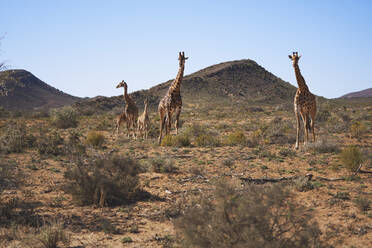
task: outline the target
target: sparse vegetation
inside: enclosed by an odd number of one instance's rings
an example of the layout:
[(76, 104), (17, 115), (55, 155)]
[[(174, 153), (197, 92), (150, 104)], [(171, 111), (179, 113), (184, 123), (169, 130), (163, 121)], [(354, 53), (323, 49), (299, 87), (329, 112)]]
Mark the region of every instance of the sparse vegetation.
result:
[(150, 163), (151, 163), (153, 171), (159, 173), (174, 173), (178, 171), (178, 167), (176, 166), (175, 165), (173, 160), (168, 158), (164, 159), (162, 158), (154, 158), (156, 159), (152, 159)]
[(176, 220), (175, 225), (184, 247), (322, 247), (322, 243), (320, 240), (320, 231), (317, 224), (313, 220), (310, 212), (300, 205), (291, 200), (291, 196), (287, 190), (278, 186), (266, 187), (252, 186), (248, 186), (243, 189), (238, 189), (230, 185), (224, 184), (219, 184), (213, 195), (204, 195), (195, 200), (192, 205), (187, 208), (183, 216)]
[(331, 142), (325, 139), (319, 139), (315, 142), (307, 142), (305, 146), (302, 148), (306, 151), (309, 151), (315, 153), (313, 154), (322, 153), (338, 153), (340, 150), (339, 146), (337, 143)]
[(361, 195), (357, 197), (354, 201), (355, 204), (360, 211), (364, 212), (369, 210), (370, 208), (371, 202), (372, 201), (365, 196), (361, 196)]
[(98, 148), (102, 147), (103, 144), (105, 140), (105, 136), (102, 133), (94, 131), (90, 131), (87, 135), (86, 140), (86, 144), (89, 145), (94, 146), (92, 147)]
[(94, 161), (88, 166), (84, 166), (80, 161), (76, 166), (65, 173), (65, 178), (69, 181), (65, 184), (64, 188), (67, 193), (71, 194), (75, 203), (79, 205), (88, 205), (93, 204), (103, 206), (110, 206), (122, 204), (127, 204), (135, 201), (139, 196), (140, 191), (139, 186), (139, 180), (138, 175), (141, 170), (140, 165), (134, 160), (127, 157), (113, 156)]
[(340, 153), (340, 158), (344, 166), (350, 170), (350, 171), (355, 172), (359, 167), (363, 160), (362, 154), (359, 148), (355, 146), (351, 146), (342, 150), (341, 155)]
[(186, 134), (180, 134), (175, 136), (171, 135), (166, 135), (162, 140), (161, 145), (164, 146), (169, 146), (182, 147), (186, 147), (191, 145), (190, 137)]
[(353, 123), (350, 128), (351, 136), (355, 138), (360, 139), (366, 134), (367, 130), (367, 128), (364, 123), (360, 122), (361, 121), (357, 121)]
[(37, 238), (41, 243), (43, 248), (58, 248), (60, 243), (64, 243), (62, 244), (67, 245), (71, 242), (70, 241), (69, 237), (63, 229), (63, 223), (61, 222), (55, 221), (54, 223), (50, 224), (43, 225), (42, 229), (41, 227)]
[(245, 145), (247, 140), (246, 137), (242, 131), (236, 131), (228, 135), (227, 136), (224, 143), (229, 146), (241, 145)]
[(27, 133), (26, 126), (23, 124), (18, 123), (14, 123), (10, 122), (2, 131), (2, 135), (0, 135), (0, 152), (3, 153), (19, 153), (23, 152), (25, 148), (31, 147), (34, 145), (36, 138), (32, 135)]
[(77, 127), (78, 123), (78, 116), (76, 111), (71, 107), (64, 107), (60, 109), (56, 109), (50, 112), (52, 124), (58, 128), (66, 129), (69, 128), (73, 128)]
[[(182, 85), (184, 104), (181, 117), (184, 124), (177, 136), (173, 127), (161, 147), (156, 142), (159, 135), (159, 116), (156, 110), (160, 98), (150, 95), (158, 91), (141, 91), (131, 94), (140, 109), (146, 93), (153, 98), (149, 108), (151, 124), (150, 140), (126, 138), (124, 126), (117, 137), (114, 132), (114, 117), (123, 110), (123, 96), (83, 99), (72, 106), (80, 123), (75, 127), (61, 128), (52, 121), (54, 112), (46, 109), (27, 111), (0, 109), (0, 147), (10, 147), (11, 139), (17, 149), (2, 149), (0, 156), (0, 247), (68, 247), (63, 242), (57, 241), (58, 229), (71, 236), (72, 246), (90, 246), (92, 241), (96, 247), (134, 246), (139, 247), (234, 247), (298, 247), (302, 240), (314, 242), (303, 247), (315, 247), (320, 239), (332, 247), (355, 246), (368, 247), (368, 221), (372, 219), (370, 198), (372, 159), (370, 150), (372, 111), (370, 100), (317, 99), (318, 109), (316, 127), (316, 143), (309, 142), (299, 150), (294, 149), (296, 131), (293, 104), (294, 91), (286, 89), (281, 99), (268, 99), (273, 89), (253, 86), (261, 91), (260, 97), (235, 86), (236, 73), (228, 75), (232, 82), (220, 91), (232, 92), (231, 97), (216, 97), (214, 89), (194, 94), (194, 88), (205, 87), (204, 80), (217, 84), (214, 73), (221, 73), (216, 67), (210, 80), (205, 75)], [(362, 162), (356, 167), (346, 165), (340, 151), (349, 149), (352, 144), (360, 151)], [(238, 182), (234, 185), (215, 187), (216, 180), (229, 181), (231, 177)], [(367, 128), (360, 136), (351, 133), (356, 122)], [(64, 224), (50, 232), (46, 231), (55, 227), (49, 216), (64, 220)], [(322, 234), (316, 226), (309, 231), (313, 219), (318, 220)], [(284, 179), (285, 188), (269, 179)], [(348, 160), (353, 161), (360, 155), (347, 154)], [(249, 74), (243, 74), (244, 80), (250, 84)], [(41, 235), (45, 235), (46, 246), (40, 242)], [(223, 73), (229, 73), (230, 68), (223, 65)], [(282, 193), (274, 193), (276, 183)], [(274, 224), (273, 231), (269, 229), (267, 223)], [(359, 173), (354, 171), (362, 163)], [(100, 134), (104, 142), (98, 142)], [(230, 70), (241, 70), (234, 66)], [(178, 222), (185, 227), (179, 229)], [(270, 77), (263, 72), (260, 76)], [(92, 141), (87, 140), (94, 133)], [(327, 214), (327, 222), (322, 219)], [(245, 63), (239, 63), (245, 69)], [(196, 83), (190, 88), (190, 82)], [(260, 186), (248, 186), (252, 183)]]
[(45, 130), (40, 130), (40, 135), (37, 141), (37, 149), (40, 155), (52, 155), (56, 156), (64, 154), (63, 143), (64, 145), (64, 139), (60, 136), (58, 132), (54, 131), (53, 132), (49, 132)]

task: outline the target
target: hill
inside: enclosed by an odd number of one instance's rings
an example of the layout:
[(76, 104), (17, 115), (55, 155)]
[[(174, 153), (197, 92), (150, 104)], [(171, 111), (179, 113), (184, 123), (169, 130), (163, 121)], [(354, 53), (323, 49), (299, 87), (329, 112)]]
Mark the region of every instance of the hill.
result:
[[(238, 60), (217, 64), (206, 68), (191, 74), (184, 77), (181, 88), (181, 92), (183, 99), (185, 105), (192, 103), (204, 104), (212, 102), (218, 104), (224, 103), (227, 101), (261, 104), (268, 104), (292, 102), (296, 89), (297, 88), (282, 80), (266, 70), (254, 61), (250, 60)], [(150, 107), (155, 108), (160, 100), (165, 94), (173, 80), (172, 79), (146, 90), (138, 91), (131, 94), (139, 106), (142, 106), (145, 97), (150, 98)], [(108, 110), (117, 107), (123, 106), (122, 96), (116, 96), (114, 97), (102, 97), (95, 99), (82, 100), (75, 104), (78, 108), (89, 108), (89, 106), (99, 110)], [(176, 70), (173, 75), (176, 75)]]
[(59, 107), (71, 104), (78, 100), (80, 98), (69, 95), (47, 84), (36, 77), (31, 73), (25, 70), (8, 70), (0, 72), (0, 106), (6, 109), (15, 110), (27, 110), (44, 108)]
[(340, 97), (341, 98), (363, 98), (372, 97), (372, 88), (370, 88), (363, 90), (359, 91), (346, 94)]

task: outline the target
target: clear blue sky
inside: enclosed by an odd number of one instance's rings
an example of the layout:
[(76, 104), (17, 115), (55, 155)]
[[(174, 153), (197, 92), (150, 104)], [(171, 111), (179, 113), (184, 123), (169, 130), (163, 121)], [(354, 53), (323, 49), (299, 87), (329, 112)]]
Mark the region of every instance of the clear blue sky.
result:
[(1, 44), (0, 60), (5, 60), (12, 69), (22, 68), (28, 70), (47, 83), (70, 94), (83, 97), (100, 95), (109, 96), (122, 94), (122, 90), (115, 89), (116, 84), (123, 79), (129, 84), (129, 91), (145, 89), (175, 77), (178, 69), (177, 55), (180, 50), (191, 58), (186, 62), (185, 74), (189, 74), (211, 65), (229, 60), (252, 59), (272, 73), (286, 81), (296, 85), (294, 72), (287, 55), (296, 50), (303, 55), (300, 61), (300, 67), (305, 79), (313, 93), (330, 98), (337, 97), (347, 93), (372, 87), (372, 1), (353, 0), (286, 1), (282, 0), (262, 1), (160, 1), (124, 1), (34, 0), (0, 0), (0, 34), (6, 34)]

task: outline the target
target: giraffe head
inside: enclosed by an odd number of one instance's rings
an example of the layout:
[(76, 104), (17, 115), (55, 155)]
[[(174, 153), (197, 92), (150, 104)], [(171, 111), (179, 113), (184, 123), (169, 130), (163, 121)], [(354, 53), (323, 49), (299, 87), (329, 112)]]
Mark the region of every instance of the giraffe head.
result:
[(147, 97), (144, 101), (144, 104), (145, 106), (148, 105), (148, 99)]
[(179, 59), (179, 65), (180, 67), (184, 65), (185, 64), (185, 60), (189, 59), (188, 58), (187, 56), (186, 58), (184, 52), (180, 53), (182, 52), (179, 52), (179, 56), (178, 61)]
[(127, 85), (125, 81), (123, 80), (116, 86), (116, 88), (125, 87), (123, 88), (127, 89)]
[(292, 60), (293, 64), (294, 65), (298, 64), (298, 62), (301, 57), (301, 56), (298, 55), (298, 52), (293, 52), (293, 55), (288, 55), (291, 60)]

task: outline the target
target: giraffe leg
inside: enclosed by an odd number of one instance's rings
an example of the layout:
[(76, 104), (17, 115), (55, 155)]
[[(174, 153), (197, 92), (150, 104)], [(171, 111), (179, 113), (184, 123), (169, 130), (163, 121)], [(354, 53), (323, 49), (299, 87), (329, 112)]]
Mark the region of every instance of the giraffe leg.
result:
[(175, 119), (176, 119), (175, 121), (176, 135), (178, 135), (179, 125), (179, 119), (181, 111), (181, 108), (177, 108), (175, 114)]
[(308, 138), (309, 122), (309, 117), (307, 113), (306, 113), (302, 115), (304, 126), (305, 137), (304, 138), (304, 145), (308, 142)]
[(132, 121), (133, 129), (133, 138), (136, 139), (137, 139), (137, 123), (135, 119)]
[(115, 123), (115, 127), (113, 135), (114, 134), (116, 133), (117, 136), (119, 133), (118, 121), (116, 119)]
[(298, 149), (299, 148), (299, 144), (300, 128), (300, 116), (298, 110), (295, 110), (296, 112), (295, 111), (297, 123), (297, 129), (296, 140), (295, 149)]
[(312, 112), (311, 113), (311, 125), (310, 123), (311, 127), (311, 130), (313, 138), (313, 142), (315, 142), (316, 138), (315, 140), (315, 128), (314, 130), (315, 126), (315, 116), (316, 112), (314, 111)]
[(166, 117), (166, 135), (169, 135), (170, 134), (171, 126), (171, 115), (170, 111), (168, 111)]
[(158, 140), (159, 145), (161, 142), (163, 132), (165, 121), (164, 111), (160, 110), (159, 112), (160, 118), (160, 134)]
[(127, 136), (129, 139), (130, 135), (130, 121), (129, 118), (126, 122), (127, 128)]

